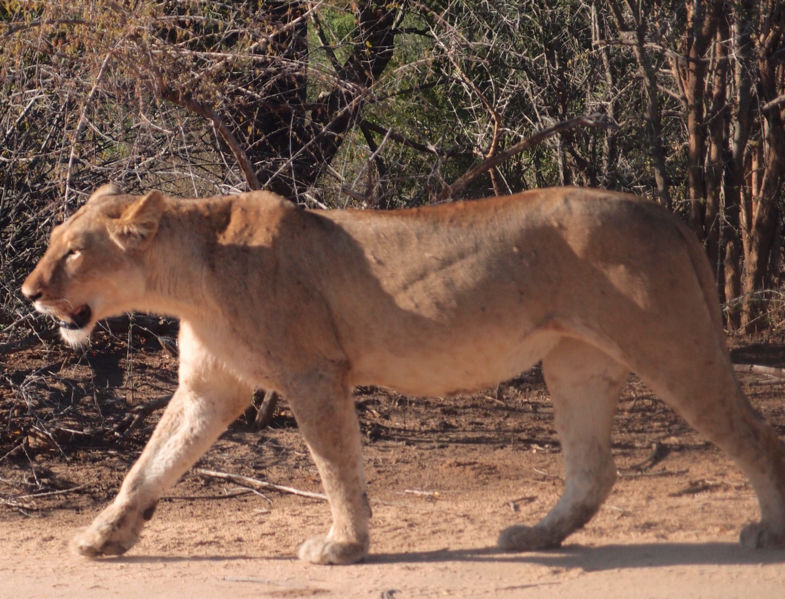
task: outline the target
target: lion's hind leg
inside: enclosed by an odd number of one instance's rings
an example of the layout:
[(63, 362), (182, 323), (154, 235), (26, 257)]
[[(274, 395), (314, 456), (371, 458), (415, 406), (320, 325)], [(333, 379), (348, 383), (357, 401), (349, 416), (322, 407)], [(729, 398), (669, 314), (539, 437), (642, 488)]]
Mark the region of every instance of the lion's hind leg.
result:
[(533, 526), (512, 526), (502, 531), (498, 540), (499, 547), (506, 550), (519, 551), (557, 547), (568, 535), (585, 525), (596, 512), (610, 491), (615, 479), (615, 469), (610, 450), (610, 435), (614, 411), (628, 371), (609, 357), (591, 346), (573, 339), (563, 339), (542, 361), (547, 384), (554, 404), (555, 424), (562, 447), (566, 473), (566, 483), (562, 496), (554, 507), (540, 522)]
[(745, 526), (740, 536), (740, 544), (749, 547), (785, 546), (785, 446), (776, 433), (751, 406), (739, 387), (724, 347), (712, 347), (707, 345), (696, 354), (700, 361), (674, 351), (672, 370), (676, 375), (664, 380), (652, 369), (638, 372), (642, 379), (694, 428), (730, 456), (749, 479), (758, 497), (762, 521)]

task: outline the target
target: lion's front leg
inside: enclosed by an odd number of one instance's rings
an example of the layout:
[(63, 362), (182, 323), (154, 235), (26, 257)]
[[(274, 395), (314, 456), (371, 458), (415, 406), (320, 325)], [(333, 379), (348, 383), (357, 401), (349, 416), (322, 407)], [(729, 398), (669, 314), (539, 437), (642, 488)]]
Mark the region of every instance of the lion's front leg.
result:
[(197, 385), (182, 380), (143, 452), (126, 477), (115, 500), (97, 516), (90, 526), (75, 537), (73, 547), (80, 554), (90, 557), (122, 554), (137, 542), (145, 521), (151, 518), (160, 497), (206, 451), (223, 431), (240, 413), (250, 398), (250, 391), (226, 375), (206, 378), (203, 372)]
[(357, 562), (366, 557), (369, 547), (369, 524), (370, 512), (362, 466), (360, 430), (353, 400), (350, 393), (340, 381), (339, 377), (328, 374), (301, 377), (289, 402), (319, 471), (330, 504), (333, 522), (328, 534), (309, 539), (302, 544), (298, 553), (300, 559), (314, 563), (329, 564), (344, 564)]

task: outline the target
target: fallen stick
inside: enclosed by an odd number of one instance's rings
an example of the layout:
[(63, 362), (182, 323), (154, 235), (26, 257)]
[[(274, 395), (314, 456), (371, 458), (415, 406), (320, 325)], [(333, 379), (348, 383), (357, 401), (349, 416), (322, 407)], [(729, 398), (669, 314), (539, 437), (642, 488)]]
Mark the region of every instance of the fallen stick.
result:
[(785, 368), (774, 367), (755, 364), (733, 364), (735, 372), (760, 374), (778, 379), (785, 380)]
[(12, 498), (6, 498), (0, 497), (0, 505), (4, 505), (12, 509), (15, 509), (24, 513), (24, 511), (35, 511), (42, 509), (32, 504), (19, 502)]
[(151, 413), (154, 411), (167, 406), (170, 400), (171, 396), (166, 396), (160, 398), (154, 399), (146, 403), (134, 408), (132, 412), (128, 413), (115, 427), (112, 432), (122, 440), (139, 424)]
[[(161, 499), (165, 501), (185, 501), (208, 500), (218, 500), (229, 499), (258, 492), (253, 489), (246, 487), (244, 487), (240, 490), (223, 494), (209, 495), (164, 495)], [(262, 497), (266, 497), (259, 493)]]
[(20, 495), (12, 498), (16, 500), (23, 499), (33, 499), (46, 497), (58, 495), (66, 494), (80, 490), (85, 489), (88, 485), (86, 484), (82, 484), (77, 486), (66, 489), (42, 492)]
[(699, 494), (707, 491), (711, 491), (724, 487), (723, 483), (714, 482), (703, 480), (695, 480), (697, 481), (692, 481), (685, 487), (675, 492), (667, 494), (670, 497), (681, 497), (687, 495)]
[(287, 493), (320, 500), (327, 500), (326, 495), (319, 493), (305, 491), (290, 487), (275, 484), (241, 475), (200, 468), (196, 468), (193, 472), (203, 476), (227, 480), (246, 487), (258, 489), (271, 489), (283, 493)]
[(622, 470), (617, 470), (618, 477), (629, 478), (663, 477), (670, 476), (680, 476), (689, 472), (689, 469), (669, 470), (662, 470), (650, 472), (636, 471), (631, 471), (627, 469)]
[(412, 489), (407, 489), (403, 491), (403, 494), (409, 494), (413, 495), (426, 497), (431, 498), (438, 498), (440, 495), (439, 491), (428, 491)]
[(45, 341), (53, 339), (57, 336), (59, 330), (55, 329), (36, 333), (16, 341), (0, 343), (0, 355), (9, 354), (22, 351), (41, 344)]
[(656, 440), (652, 445), (652, 452), (644, 460), (636, 464), (627, 467), (626, 470), (631, 471), (640, 471), (649, 470), (652, 468), (666, 457), (670, 451), (668, 447)]

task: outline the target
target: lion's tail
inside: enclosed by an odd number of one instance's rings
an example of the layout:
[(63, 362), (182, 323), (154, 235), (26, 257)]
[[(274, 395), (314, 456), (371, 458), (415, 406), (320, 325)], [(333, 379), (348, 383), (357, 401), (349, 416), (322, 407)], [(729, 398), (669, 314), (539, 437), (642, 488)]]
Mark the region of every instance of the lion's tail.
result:
[(692, 231), (683, 223), (677, 220), (677, 227), (683, 239), (699, 285), (702, 292), (705, 305), (714, 331), (718, 341), (724, 348), (725, 344), (724, 327), (721, 308), (717, 291), (717, 285), (704, 249), (698, 241)]

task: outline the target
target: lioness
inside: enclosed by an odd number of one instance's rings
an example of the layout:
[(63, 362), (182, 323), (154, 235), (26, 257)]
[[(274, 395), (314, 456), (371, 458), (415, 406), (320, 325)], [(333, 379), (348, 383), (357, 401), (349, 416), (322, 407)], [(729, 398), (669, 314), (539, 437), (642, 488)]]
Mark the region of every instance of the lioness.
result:
[(362, 559), (369, 551), (369, 508), (362, 468), (360, 435), (351, 393), (357, 385), (379, 385), (415, 395), (441, 395), (487, 387), (542, 361), (566, 465), (566, 486), (556, 506), (535, 526), (513, 526), (500, 532), (499, 547), (514, 551), (554, 547), (590, 520), (610, 491), (615, 475), (609, 440), (614, 407), (629, 371), (634, 371), (693, 426), (728, 453), (753, 482), (763, 518), (741, 531), (743, 545), (759, 547), (785, 543), (785, 447), (742, 396), (726, 349), (712, 275), (700, 245), (680, 222), (653, 203), (618, 193), (571, 188), (534, 190), (511, 196), (390, 212), (303, 210), (269, 192), (191, 200), (172, 199), (155, 190), (142, 197), (119, 194), (113, 186), (103, 186), (72, 217), (53, 230), (48, 250), (21, 288), (38, 310), (60, 319), (62, 338), (73, 346), (86, 342), (97, 320), (131, 310), (161, 313), (181, 319), (179, 385), (144, 451), (126, 477), (117, 497), (74, 542), (78, 551), (87, 556), (122, 554), (134, 544), (162, 494), (192, 465), (247, 405), (253, 388), (272, 389), (286, 396), (319, 470), (331, 507), (333, 523), (327, 535), (307, 540), (299, 549), (300, 558), (319, 563), (349, 563)]

